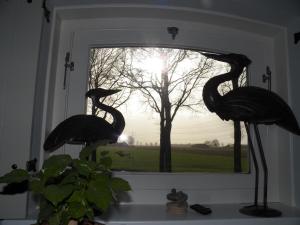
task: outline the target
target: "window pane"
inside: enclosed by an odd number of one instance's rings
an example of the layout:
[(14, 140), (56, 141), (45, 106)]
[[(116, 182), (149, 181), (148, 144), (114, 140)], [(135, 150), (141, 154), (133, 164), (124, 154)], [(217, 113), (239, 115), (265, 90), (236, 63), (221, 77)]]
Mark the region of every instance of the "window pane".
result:
[[(196, 51), (182, 49), (162, 48), (145, 48), (92, 48), (90, 52), (89, 79), (88, 88), (121, 89), (119, 93), (100, 99), (104, 104), (116, 107), (124, 116), (127, 125), (116, 144), (99, 147), (99, 151), (109, 150), (113, 159), (113, 169), (129, 171), (168, 172), (248, 172), (248, 159), (247, 136), (243, 127), (230, 121), (222, 121), (216, 114), (209, 112), (203, 102), (202, 91), (204, 84), (212, 77), (229, 71), (228, 64), (208, 59)], [(237, 86), (245, 85), (247, 78), (246, 69), (238, 81), (229, 81), (220, 85), (218, 91), (223, 95)], [(91, 101), (87, 100), (87, 114), (95, 114), (112, 122), (112, 116), (92, 106)], [(240, 152), (234, 161), (234, 145), (238, 146), (236, 151)]]

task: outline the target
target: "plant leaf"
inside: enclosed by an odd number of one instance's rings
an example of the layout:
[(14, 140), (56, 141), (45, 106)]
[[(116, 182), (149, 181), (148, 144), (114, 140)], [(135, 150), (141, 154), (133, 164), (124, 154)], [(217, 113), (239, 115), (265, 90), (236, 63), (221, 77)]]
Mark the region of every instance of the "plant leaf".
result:
[(111, 169), (112, 161), (111, 157), (106, 156), (108, 157), (104, 157), (100, 159), (100, 164), (104, 166), (104, 167), (109, 169), (110, 167)]
[(59, 217), (61, 217), (59, 213), (55, 213), (51, 215), (48, 220), (48, 224), (51, 225), (59, 225), (60, 223), (61, 218)]
[(53, 155), (44, 162), (43, 166), (44, 172), (44, 176), (46, 179), (50, 177), (55, 177), (62, 173), (65, 170), (67, 166), (69, 166), (72, 160), (72, 158), (68, 155)]
[(43, 198), (40, 199), (38, 220), (40, 222), (50, 219), (49, 218), (54, 212), (54, 207), (50, 202)]
[(6, 174), (1, 177), (0, 178), (0, 183), (19, 183), (29, 179), (29, 174), (26, 170), (20, 169), (15, 169), (10, 172)]
[(84, 217), (86, 209), (80, 202), (71, 202), (69, 205), (69, 210), (68, 210), (71, 217), (71, 218), (78, 219), (76, 220), (81, 219)]
[(80, 152), (79, 157), (81, 160), (87, 160), (92, 153), (96, 151), (96, 147), (93, 145), (89, 145), (91, 146), (87, 146), (83, 148)]
[(37, 180), (34, 180), (30, 181), (29, 185), (30, 189), (31, 190), (36, 193), (43, 193), (43, 189), (44, 189), (43, 183), (39, 180), (35, 179)]
[(44, 193), (45, 198), (48, 200), (55, 206), (66, 198), (73, 192), (74, 188), (74, 186), (72, 185), (50, 185), (46, 187)]
[(87, 162), (89, 161), (80, 160), (77, 159), (73, 160), (73, 165), (76, 170), (77, 170), (79, 174), (86, 177), (92, 172), (92, 167), (91, 169), (88, 163)]
[(74, 191), (70, 197), (67, 201), (70, 202), (81, 202), (85, 200), (84, 192), (82, 191)]
[(125, 180), (121, 178), (115, 177), (114, 176), (111, 180), (111, 188), (112, 188), (114, 192), (121, 192), (130, 191), (131, 189), (131, 188), (128, 182)]
[(68, 225), (69, 221), (70, 221), (71, 217), (67, 211), (65, 209), (62, 213), (61, 218), (61, 223), (59, 224), (64, 225)]
[(93, 208), (89, 207), (86, 209), (85, 215), (89, 220), (93, 221), (94, 219), (94, 213)]
[(74, 171), (72, 171), (64, 177), (60, 184), (62, 185), (69, 184), (75, 184), (73, 183), (77, 184), (78, 178), (78, 176), (76, 172)]
[(97, 179), (90, 182), (89, 182), (87, 191), (86, 192), (86, 196), (89, 202), (94, 203), (98, 209), (102, 211), (106, 211), (108, 208), (112, 200), (112, 194), (107, 181), (104, 180), (106, 179)]

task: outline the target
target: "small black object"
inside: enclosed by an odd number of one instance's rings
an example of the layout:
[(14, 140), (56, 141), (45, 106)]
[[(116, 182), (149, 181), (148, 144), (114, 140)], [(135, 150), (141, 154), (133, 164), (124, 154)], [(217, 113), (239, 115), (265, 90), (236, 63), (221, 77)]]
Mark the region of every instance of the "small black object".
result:
[(50, 11), (47, 7), (47, 3), (45, 2), (48, 0), (43, 0), (42, 8), (44, 11), (44, 16), (48, 24), (50, 21), (50, 16), (51, 12)]
[(198, 204), (193, 204), (195, 205), (192, 205), (189, 207), (199, 213), (204, 214), (202, 215), (207, 215), (213, 212), (212, 211), (210, 208), (206, 207), (203, 206)]
[(1, 194), (9, 195), (13, 195), (23, 193), (27, 191), (28, 191), (29, 184), (28, 180), (24, 180), (26, 181), (23, 181), (19, 183), (12, 183), (5, 185), (0, 193)]
[(35, 157), (34, 159), (27, 161), (26, 166), (26, 170), (29, 172), (34, 171), (32, 172), (36, 172), (36, 166), (37, 160)]
[(294, 44), (297, 44), (300, 40), (300, 32), (296, 33), (294, 33)]
[(262, 75), (262, 79), (263, 83), (269, 82), (268, 83), (268, 89), (270, 92), (272, 88), (271, 83), (272, 85), (272, 73), (269, 66), (267, 66), (266, 69), (266, 74), (264, 74)]
[(10, 167), (15, 170), (16, 169), (18, 168), (17, 164), (14, 164)]
[(262, 205), (250, 205), (252, 206), (247, 206), (240, 209), (239, 212), (246, 215), (260, 217), (279, 217), (283, 214), (278, 210), (272, 208), (266, 207), (265, 207)]
[[(50, 16), (51, 12), (50, 11), (47, 7), (47, 3), (45, 2), (48, 0), (43, 0), (42, 7), (42, 8), (44, 12), (44, 16), (48, 24), (50, 21)], [(27, 0), (27, 3), (31, 4), (32, 2), (32, 0)]]
[(70, 56), (71, 56), (70, 52), (67, 52), (65, 57), (64, 72), (63, 88), (65, 91), (66, 87), (66, 80), (68, 68), (70, 71), (74, 71), (74, 62), (70, 61)]
[(172, 38), (174, 41), (176, 36), (177, 36), (179, 29), (180, 28), (174, 27), (168, 27), (167, 29), (169, 34), (173, 35), (172, 36)]

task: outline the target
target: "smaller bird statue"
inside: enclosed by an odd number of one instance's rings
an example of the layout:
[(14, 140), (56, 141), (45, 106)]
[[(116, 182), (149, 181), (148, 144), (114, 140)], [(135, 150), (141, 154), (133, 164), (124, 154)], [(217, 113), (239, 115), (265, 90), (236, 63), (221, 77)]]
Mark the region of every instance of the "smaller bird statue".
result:
[[(235, 88), (222, 96), (218, 91), (218, 86), (225, 81), (230, 81), (239, 77), (245, 67), (249, 65), (251, 62), (246, 56), (239, 54), (225, 54), (203, 53), (202, 54), (207, 57), (219, 61), (228, 63), (231, 68), (229, 72), (210, 78), (204, 86), (203, 91), (203, 99), (205, 104), (210, 111), (215, 113), (223, 120), (244, 121), (248, 137), (250, 150), (253, 160), (255, 172), (255, 197), (253, 205), (244, 207), (240, 211), (241, 213), (254, 216), (265, 217), (274, 217), (281, 216), (281, 212), (275, 209), (269, 208), (267, 202), (268, 178), (268, 169), (258, 128), (258, 124), (263, 124), (268, 125), (275, 124), (295, 134), (300, 135), (300, 129), (296, 119), (290, 107), (286, 104), (284, 100), (276, 94), (262, 88), (250, 86)], [(258, 205), (258, 191), (259, 171), (258, 164), (251, 138), (249, 128), (251, 123), (254, 127), (254, 132), (258, 146), (259, 154), (262, 165), (264, 178), (263, 205)]]
[(106, 120), (95, 115), (89, 115), (83, 114), (71, 116), (59, 124), (49, 135), (44, 143), (44, 149), (47, 151), (53, 151), (65, 144), (84, 144), (88, 145), (102, 140), (106, 140), (112, 143), (117, 142), (118, 138), (124, 130), (125, 125), (125, 121), (123, 116), (121, 112), (110, 106), (104, 104), (100, 102), (100, 98), (106, 97), (116, 93), (121, 90), (107, 90), (100, 88), (96, 89), (92, 89), (87, 92), (85, 96), (92, 99), (93, 105), (102, 110), (112, 115), (113, 121), (112, 123), (107, 122)]

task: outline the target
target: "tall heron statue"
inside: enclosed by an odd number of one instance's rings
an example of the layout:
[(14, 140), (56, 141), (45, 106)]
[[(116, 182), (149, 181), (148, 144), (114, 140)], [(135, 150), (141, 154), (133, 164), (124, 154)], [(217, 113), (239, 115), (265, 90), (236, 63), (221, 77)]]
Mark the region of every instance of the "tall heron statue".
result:
[[(239, 87), (230, 91), (222, 96), (218, 91), (218, 86), (225, 81), (230, 81), (239, 77), (245, 67), (249, 65), (251, 62), (246, 56), (239, 54), (225, 54), (203, 53), (202, 54), (207, 57), (219, 61), (225, 62), (229, 64), (231, 68), (229, 72), (213, 77), (207, 81), (203, 89), (203, 99), (205, 104), (210, 111), (215, 113), (223, 120), (243, 121), (248, 135), (249, 145), (250, 150), (253, 160), (255, 172), (255, 191), (254, 204), (240, 209), (241, 213), (254, 216), (265, 217), (274, 217), (281, 216), (281, 212), (275, 209), (269, 208), (267, 202), (268, 180), (268, 169), (258, 128), (258, 124), (263, 124), (268, 125), (275, 124), (295, 134), (300, 135), (300, 130), (296, 119), (290, 107), (286, 104), (284, 100), (276, 94), (262, 88), (250, 86), (243, 87)], [(259, 155), (262, 165), (264, 178), (263, 201), (263, 205), (258, 205), (258, 191), (259, 171), (258, 164), (254, 148), (252, 142), (249, 129), (250, 124), (253, 124), (256, 140), (258, 145)]]
[(85, 96), (92, 99), (93, 105), (102, 110), (112, 115), (113, 119), (112, 123), (107, 122), (106, 120), (95, 115), (89, 115), (83, 114), (71, 116), (59, 124), (49, 135), (44, 143), (44, 149), (47, 151), (53, 151), (65, 144), (86, 144), (88, 145), (97, 142), (101, 140), (106, 140), (112, 143), (117, 142), (118, 138), (124, 130), (125, 125), (125, 121), (123, 116), (121, 112), (110, 106), (104, 104), (100, 102), (100, 98), (102, 98), (116, 93), (121, 90), (107, 90), (100, 88), (92, 89), (87, 92)]

